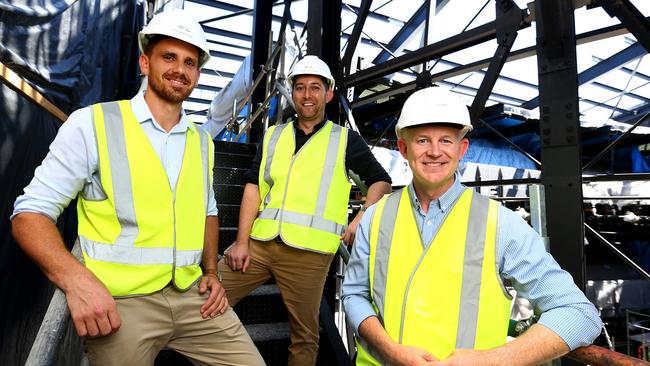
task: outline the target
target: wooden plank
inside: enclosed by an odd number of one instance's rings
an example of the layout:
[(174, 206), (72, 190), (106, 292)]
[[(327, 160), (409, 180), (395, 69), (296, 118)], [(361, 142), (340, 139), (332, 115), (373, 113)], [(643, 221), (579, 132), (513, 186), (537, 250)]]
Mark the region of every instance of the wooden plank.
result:
[(62, 123), (66, 120), (68, 116), (56, 106), (46, 99), (45, 96), (35, 89), (17, 74), (2, 63), (0, 63), (0, 80), (10, 88), (22, 95), (35, 104), (43, 108), (55, 117)]

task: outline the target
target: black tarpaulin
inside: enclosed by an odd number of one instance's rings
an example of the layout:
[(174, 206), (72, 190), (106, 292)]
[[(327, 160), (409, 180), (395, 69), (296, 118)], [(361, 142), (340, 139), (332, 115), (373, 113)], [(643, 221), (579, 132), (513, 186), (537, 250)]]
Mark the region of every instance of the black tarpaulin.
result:
[[(75, 1), (45, 0), (35, 1), (12, 1), (0, 0), (0, 61), (15, 72), (66, 113), (97, 102), (132, 97), (139, 87), (137, 64), (137, 33), (143, 22), (143, 7), (136, 1), (101, 0)], [(0, 191), (0, 312), (0, 365), (16, 365), (24, 363), (50, 298), (52, 288), (37, 268), (23, 254), (11, 237), (9, 217), (12, 213), (14, 200), (33, 177), (34, 170), (45, 156), (60, 124), (55, 117), (3, 84), (0, 88), (0, 183), (3, 187)], [(58, 221), (68, 246), (75, 237), (76, 221), (74, 210), (67, 209)], [(70, 351), (79, 344), (73, 337), (69, 337), (65, 345), (60, 348), (57, 364), (77, 364), (78, 352)]]

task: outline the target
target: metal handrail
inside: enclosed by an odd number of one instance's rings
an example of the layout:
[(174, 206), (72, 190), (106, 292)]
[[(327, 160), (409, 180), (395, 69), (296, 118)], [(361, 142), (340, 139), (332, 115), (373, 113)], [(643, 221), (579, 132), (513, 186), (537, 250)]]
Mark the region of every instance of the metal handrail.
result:
[(283, 47), (283, 43), (277, 43), (276, 47), (272, 51), (270, 56), (262, 67), (261, 71), (257, 76), (252, 85), (250, 90), (242, 100), (238, 103), (235, 111), (232, 118), (226, 123), (226, 127), (231, 126), (235, 123), (239, 115), (257, 87), (261, 82), (266, 74), (271, 70), (271, 66), (275, 58), (279, 55), (281, 50)]
[[(67, 327), (70, 315), (69, 310), (64, 292), (60, 289), (56, 288), (37, 334), (31, 348), (25, 364), (27, 366), (47, 366), (53, 364), (58, 349)], [(73, 247), (71, 252), (77, 259), (81, 260), (82, 256), (78, 238)]]

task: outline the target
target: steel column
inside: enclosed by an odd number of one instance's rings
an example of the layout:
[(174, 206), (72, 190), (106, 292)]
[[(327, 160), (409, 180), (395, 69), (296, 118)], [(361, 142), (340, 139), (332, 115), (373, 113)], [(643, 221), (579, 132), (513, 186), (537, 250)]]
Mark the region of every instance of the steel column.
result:
[(543, 170), (541, 178), (545, 193), (547, 230), (550, 241), (550, 251), (562, 268), (570, 273), (578, 287), (585, 289), (584, 234), (583, 219), (581, 162), (581, 143), (579, 127), (578, 96), (576, 57), (576, 44), (574, 24), (574, 9), (571, 1), (559, 0), (535, 1), (537, 36), (537, 52), (540, 100), (540, 112), (541, 154)]
[[(321, 14), (322, 20), (322, 58), (329, 67), (335, 79), (337, 85), (339, 86), (342, 78), (339, 68), (340, 64), (341, 30), (341, 22), (342, 0), (327, 0), (324, 6)], [(326, 107), (326, 116), (337, 124), (339, 121), (340, 111), (338, 101), (338, 91), (335, 89), (333, 99)]]
[[(252, 69), (252, 80), (256, 79), (268, 59), (270, 42), (269, 39), (269, 31), (271, 28), (273, 2), (266, 0), (255, 0), (253, 15), (253, 32), (251, 65)], [(267, 88), (265, 78), (252, 93), (251, 102), (252, 107), (248, 112), (252, 114), (254, 110), (260, 107), (265, 98), (265, 92)], [(261, 141), (264, 132), (260, 122), (253, 120), (248, 138), (250, 143), (256, 143)]]
[(307, 30), (307, 54), (311, 55), (322, 56), (322, 42), (321, 44), (322, 37), (323, 13), (324, 9), (327, 5), (325, 4), (326, 0), (308, 0), (308, 19), (306, 24)]

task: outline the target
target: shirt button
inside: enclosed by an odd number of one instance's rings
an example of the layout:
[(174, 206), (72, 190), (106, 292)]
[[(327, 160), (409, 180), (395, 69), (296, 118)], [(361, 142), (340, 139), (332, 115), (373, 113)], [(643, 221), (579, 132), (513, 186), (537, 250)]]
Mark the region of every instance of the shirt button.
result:
[(426, 224), (428, 225), (426, 226), (431, 226), (432, 224), (430, 220), (427, 220)]

